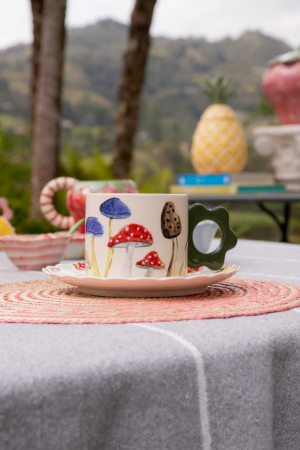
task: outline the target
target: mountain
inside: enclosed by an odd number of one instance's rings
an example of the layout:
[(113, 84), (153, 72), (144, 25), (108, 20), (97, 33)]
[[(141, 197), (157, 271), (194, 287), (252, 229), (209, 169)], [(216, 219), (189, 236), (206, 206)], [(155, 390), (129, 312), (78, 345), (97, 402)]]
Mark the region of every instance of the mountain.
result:
[[(268, 60), (279, 54), (289, 51), (290, 47), (283, 42), (256, 31), (248, 31), (236, 39), (226, 38), (212, 43), (203, 38), (172, 39), (158, 36), (152, 40), (152, 44), (142, 102), (140, 129), (141, 134), (158, 142), (170, 136), (178, 141), (189, 142), (201, 113), (208, 106), (208, 102), (200, 90), (204, 77), (220, 74), (230, 77), (237, 84), (237, 91), (230, 103), (237, 110), (248, 112), (254, 108), (261, 94), (261, 79)], [(90, 126), (99, 125), (112, 129), (117, 100), (118, 87), (122, 63), (122, 55), (126, 44), (127, 26), (111, 20), (103, 20), (83, 28), (75, 28), (68, 31), (65, 72), (64, 104), (63, 117), (73, 123)], [(0, 113), (8, 112), (12, 115), (29, 117), (29, 104), (28, 97), (30, 73), (30, 46), (19, 45), (0, 52)]]

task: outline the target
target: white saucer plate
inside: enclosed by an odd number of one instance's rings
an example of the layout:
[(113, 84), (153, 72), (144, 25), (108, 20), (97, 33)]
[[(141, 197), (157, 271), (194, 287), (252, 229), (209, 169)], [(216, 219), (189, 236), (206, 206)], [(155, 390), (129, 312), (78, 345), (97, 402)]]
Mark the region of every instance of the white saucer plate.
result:
[(224, 281), (237, 273), (241, 267), (234, 265), (226, 265), (218, 271), (212, 271), (205, 268), (198, 273), (193, 273), (186, 277), (154, 278), (147, 277), (127, 279), (123, 278), (99, 278), (86, 276), (84, 263), (75, 263), (71, 264), (59, 264), (55, 266), (49, 266), (43, 269), (43, 272), (52, 278), (67, 284), (79, 287), (81, 292), (90, 295), (105, 297), (136, 297), (168, 297), (192, 295), (202, 293), (206, 290), (207, 286)]

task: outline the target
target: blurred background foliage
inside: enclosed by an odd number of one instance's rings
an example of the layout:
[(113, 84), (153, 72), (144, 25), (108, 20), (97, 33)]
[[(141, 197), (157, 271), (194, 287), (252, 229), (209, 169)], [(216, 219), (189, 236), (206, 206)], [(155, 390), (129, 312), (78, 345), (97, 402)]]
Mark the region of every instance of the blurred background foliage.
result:
[[(271, 171), (269, 159), (260, 157), (253, 150), (252, 139), (254, 126), (277, 123), (272, 107), (261, 95), (261, 80), (267, 61), (291, 48), (283, 42), (258, 32), (247, 32), (236, 39), (226, 38), (212, 43), (200, 38), (181, 39), (155, 38), (151, 49), (141, 106), (140, 121), (134, 152), (134, 162), (131, 176), (137, 183), (141, 192), (168, 192), (169, 186), (176, 181), (178, 174), (193, 172), (190, 160), (190, 149), (193, 132), (202, 113), (209, 103), (202, 92), (203, 79), (218, 74), (231, 78), (238, 88), (229, 103), (235, 110), (245, 129), (250, 157), (246, 171)], [(62, 135), (59, 175), (71, 176), (83, 180), (112, 179), (110, 165), (114, 142), (114, 118), (117, 102), (117, 93), (122, 61), (122, 53), (125, 47), (127, 27), (114, 21), (104, 20), (90, 26), (69, 30), (66, 57), (63, 110), (61, 123)], [(28, 220), (30, 166), (29, 91), (30, 69), (30, 46), (20, 45), (0, 51), (0, 196), (7, 197), (15, 215), (12, 222), (18, 233), (36, 233), (55, 229), (45, 221), (37, 222)], [(279, 232), (273, 220), (253, 205), (230, 206), (232, 225), (240, 238), (278, 240)], [(293, 208), (290, 238), (292, 242), (300, 242), (300, 209), (296, 204)], [(67, 214), (64, 191), (55, 196), (56, 206), (61, 213)], [(269, 205), (279, 212), (282, 205)]]
[[(28, 133), (20, 136), (12, 131), (5, 131), (4, 127), (0, 125), (0, 189), (1, 196), (7, 197), (14, 212), (12, 223), (18, 233), (39, 233), (57, 230), (45, 220), (41, 221), (33, 221), (28, 219), (28, 215), (30, 184), (30, 156), (29, 151), (30, 145)], [(167, 192), (171, 183), (175, 182), (178, 173), (191, 171), (188, 147), (172, 140), (172, 135), (169, 142), (159, 143), (152, 141), (139, 142), (135, 154), (135, 162), (131, 177), (138, 183), (141, 192), (148, 193), (154, 192), (161, 193)], [(82, 180), (107, 179), (112, 179), (110, 167), (110, 155), (102, 151), (93, 140), (96, 131), (91, 130), (89, 135), (85, 129), (84, 138), (77, 147), (65, 144), (61, 153), (59, 174), (74, 177)], [(256, 205), (247, 203), (233, 206), (229, 204), (223, 206), (230, 208), (231, 225), (238, 236), (247, 239), (259, 239), (275, 241), (279, 239), (279, 231), (273, 220), (258, 209)], [(290, 229), (290, 241), (296, 243), (300, 243), (300, 207), (294, 204)], [(55, 205), (62, 214), (69, 215), (65, 205), (65, 191), (61, 191), (55, 195)], [(85, 139), (90, 140), (93, 145), (90, 151), (84, 150), (86, 144)], [(270, 205), (277, 213), (281, 213), (281, 205)], [(8, 121), (16, 127), (20, 126), (17, 119)], [(252, 163), (254, 167), (257, 162), (254, 157)], [(0, 116), (0, 124), (2, 123), (2, 116)], [(78, 130), (73, 130), (77, 136)], [(4, 122), (8, 122), (7, 116)], [(80, 129), (78, 134), (82, 135)]]

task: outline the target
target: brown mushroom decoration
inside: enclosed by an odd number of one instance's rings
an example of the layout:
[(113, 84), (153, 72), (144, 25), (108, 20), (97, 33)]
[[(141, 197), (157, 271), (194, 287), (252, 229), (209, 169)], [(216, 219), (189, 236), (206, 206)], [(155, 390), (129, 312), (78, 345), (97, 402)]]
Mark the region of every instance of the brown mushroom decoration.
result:
[(136, 263), (136, 267), (143, 269), (147, 269), (146, 274), (145, 272), (145, 277), (153, 277), (154, 275), (154, 270), (164, 269), (165, 268), (165, 264), (163, 263), (159, 257), (157, 252), (153, 251), (147, 254), (144, 258)]
[(175, 268), (178, 246), (178, 242), (177, 238), (180, 234), (182, 230), (181, 220), (176, 210), (175, 206), (173, 202), (166, 202), (163, 209), (161, 217), (161, 228), (163, 236), (167, 239), (172, 239), (172, 255), (167, 274), (167, 278), (172, 276)]
[(142, 247), (149, 246), (153, 244), (153, 238), (151, 234), (144, 226), (137, 224), (131, 224), (124, 227), (111, 239), (107, 245), (110, 248), (126, 248), (126, 259), (124, 267), (122, 273), (122, 277), (127, 278), (131, 278), (132, 258), (133, 253), (136, 247)]

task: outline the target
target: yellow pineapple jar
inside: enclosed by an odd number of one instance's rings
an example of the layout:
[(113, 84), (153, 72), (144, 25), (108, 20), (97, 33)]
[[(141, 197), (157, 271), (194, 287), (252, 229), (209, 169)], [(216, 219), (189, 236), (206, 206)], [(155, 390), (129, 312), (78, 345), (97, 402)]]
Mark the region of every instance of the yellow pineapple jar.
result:
[(213, 104), (205, 110), (196, 128), (193, 138), (191, 153), (193, 167), (197, 172), (202, 174), (217, 173), (231, 173), (243, 171), (248, 159), (248, 155), (246, 139), (241, 125), (232, 108), (225, 104), (232, 92), (228, 81), (225, 81), (223, 77), (218, 77), (206, 82), (206, 88), (204, 92), (210, 99)]

